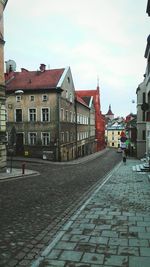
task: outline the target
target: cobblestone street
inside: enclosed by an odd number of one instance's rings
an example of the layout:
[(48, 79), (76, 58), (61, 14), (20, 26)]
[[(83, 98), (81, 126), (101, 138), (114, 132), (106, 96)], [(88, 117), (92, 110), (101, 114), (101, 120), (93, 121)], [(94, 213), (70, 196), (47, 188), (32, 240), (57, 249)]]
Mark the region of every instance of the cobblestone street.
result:
[[(40, 175), (30, 176), (0, 182), (0, 212), (1, 216), (0, 225), (0, 267), (29, 266), (33, 260), (39, 257), (44, 250), (57, 234), (60, 228), (90, 195), (93, 190), (97, 187), (104, 177), (114, 166), (120, 159), (120, 155), (111, 149), (110, 151), (105, 151), (102, 155), (87, 162), (71, 165), (60, 164), (56, 165), (51, 163), (34, 163), (26, 162), (26, 168), (32, 169), (41, 173)], [(21, 162), (13, 162), (14, 167), (20, 167)]]

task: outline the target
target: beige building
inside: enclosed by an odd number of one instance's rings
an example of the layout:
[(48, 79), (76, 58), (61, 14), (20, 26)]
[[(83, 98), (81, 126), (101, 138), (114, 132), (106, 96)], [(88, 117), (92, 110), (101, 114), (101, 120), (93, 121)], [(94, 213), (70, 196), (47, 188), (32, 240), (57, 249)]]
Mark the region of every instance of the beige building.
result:
[(94, 152), (95, 131), (90, 130), (90, 118), (91, 120), (92, 128), (95, 120), (92, 106), (86, 104), (84, 100), (75, 98), (75, 91), (71, 72), (70, 68), (47, 70), (45, 65), (41, 64), (39, 71), (29, 71), (22, 68), (21, 72), (14, 72), (12, 71), (6, 74), (7, 110), (7, 123), (8, 143), (9, 147), (14, 148), (16, 155), (25, 155), (31, 157), (41, 157), (57, 161), (68, 161)]
[(5, 88), (4, 71), (4, 43), (5, 45), (4, 37), (4, 33), (3, 16), (3, 12), (8, 0), (0, 0), (0, 172), (5, 166), (6, 168), (6, 149), (5, 144), (6, 126), (6, 121), (5, 102)]
[(119, 125), (117, 122), (111, 125), (108, 125), (106, 131), (106, 138), (107, 146), (110, 147), (119, 148), (120, 146), (120, 138), (121, 132), (125, 130), (125, 129), (124, 125)]

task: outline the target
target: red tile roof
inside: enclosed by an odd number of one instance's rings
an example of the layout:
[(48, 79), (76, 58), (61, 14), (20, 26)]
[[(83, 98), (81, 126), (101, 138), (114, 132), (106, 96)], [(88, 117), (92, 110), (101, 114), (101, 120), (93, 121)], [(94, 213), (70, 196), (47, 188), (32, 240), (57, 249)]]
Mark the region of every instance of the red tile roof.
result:
[(81, 103), (83, 105), (89, 108), (89, 107), (81, 97), (79, 97), (76, 93), (76, 98), (77, 102)]
[(46, 70), (42, 72), (40, 71), (29, 71), (24, 69), (23, 68), (21, 72), (14, 72), (9, 74), (5, 74), (6, 85), (6, 89), (7, 91), (12, 90), (16, 90), (20, 89), (24, 90), (35, 89), (49, 89), (56, 88), (57, 85), (65, 69), (63, 67), (62, 69), (58, 69)]

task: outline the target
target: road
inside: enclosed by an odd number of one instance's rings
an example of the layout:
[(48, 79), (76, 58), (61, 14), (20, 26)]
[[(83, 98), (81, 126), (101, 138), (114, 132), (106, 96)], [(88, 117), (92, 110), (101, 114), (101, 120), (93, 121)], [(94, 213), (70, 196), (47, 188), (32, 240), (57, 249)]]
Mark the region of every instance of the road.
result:
[[(21, 179), (7, 181), (0, 183), (0, 267), (29, 266), (32, 261), (36, 258), (44, 248), (54, 237), (56, 233), (74, 211), (79, 208), (86, 199), (107, 174), (121, 159), (121, 155), (114, 150), (109, 150), (97, 158), (87, 162), (75, 165), (71, 165), (42, 164), (29, 162), (26, 168), (39, 171), (40, 175), (28, 177)], [(13, 166), (17, 167), (19, 163), (17, 162), (13, 162)]]

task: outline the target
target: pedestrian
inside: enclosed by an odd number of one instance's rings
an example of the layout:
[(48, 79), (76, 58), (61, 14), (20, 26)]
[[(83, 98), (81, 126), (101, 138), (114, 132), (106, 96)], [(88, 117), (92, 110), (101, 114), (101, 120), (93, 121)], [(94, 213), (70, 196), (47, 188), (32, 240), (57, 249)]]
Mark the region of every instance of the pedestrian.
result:
[(124, 165), (126, 165), (126, 160), (127, 156), (126, 155), (126, 151), (124, 149), (122, 152), (122, 157)]

